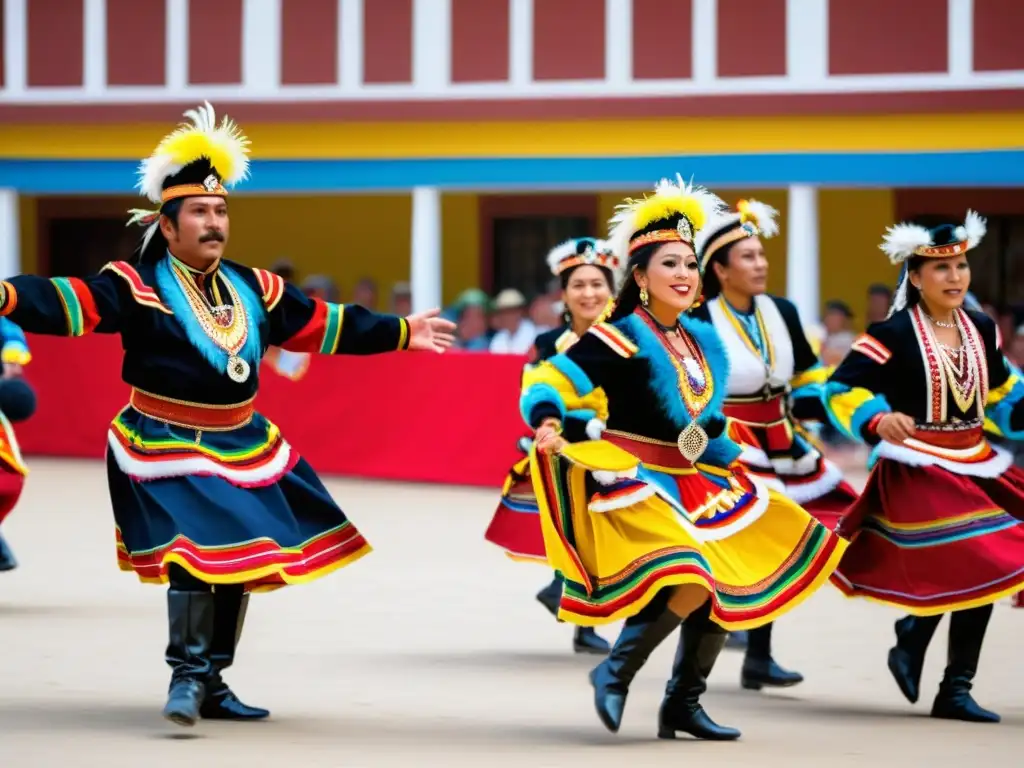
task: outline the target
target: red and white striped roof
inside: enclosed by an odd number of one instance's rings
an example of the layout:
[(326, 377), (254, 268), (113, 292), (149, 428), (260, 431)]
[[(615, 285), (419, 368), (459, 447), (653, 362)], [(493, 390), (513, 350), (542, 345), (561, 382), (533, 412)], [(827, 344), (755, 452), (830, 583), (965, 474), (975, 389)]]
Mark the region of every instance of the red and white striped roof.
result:
[(420, 103), (420, 117), (464, 109), (466, 99), (505, 106), (506, 118), (525, 110), (534, 117), (567, 115), (567, 103), (671, 99), (680, 113), (692, 109), (739, 113), (768, 98), (778, 112), (805, 111), (809, 103), (826, 110), (837, 97), (866, 107), (868, 97), (888, 111), (916, 103), (944, 109), (1024, 107), (1024, 47), (1018, 40), (1024, 21), (1023, 0), (311, 0), (1, 0), (0, 113), (25, 105), (110, 105), (212, 102), (306, 103), (299, 113), (314, 118), (313, 105), (372, 104), (369, 114), (399, 119), (413, 115), (397, 106)]

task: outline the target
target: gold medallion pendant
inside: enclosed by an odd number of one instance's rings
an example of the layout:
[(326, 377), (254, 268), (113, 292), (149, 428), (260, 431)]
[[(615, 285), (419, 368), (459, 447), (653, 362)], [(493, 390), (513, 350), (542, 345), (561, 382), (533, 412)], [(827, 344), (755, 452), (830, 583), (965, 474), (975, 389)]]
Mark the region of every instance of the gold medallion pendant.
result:
[(228, 376), (237, 383), (244, 383), (249, 377), (251, 369), (250, 365), (243, 358), (236, 356), (230, 356), (228, 360), (226, 371)]
[(709, 439), (705, 430), (695, 421), (691, 421), (679, 434), (677, 440), (677, 446), (680, 452), (687, 461), (694, 463), (705, 451), (709, 443)]

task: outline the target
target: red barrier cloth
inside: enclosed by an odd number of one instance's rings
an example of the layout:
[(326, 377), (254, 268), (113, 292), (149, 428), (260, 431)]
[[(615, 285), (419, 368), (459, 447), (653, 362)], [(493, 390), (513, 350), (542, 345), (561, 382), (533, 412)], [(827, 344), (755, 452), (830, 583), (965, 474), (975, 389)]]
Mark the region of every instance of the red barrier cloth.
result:
[[(524, 356), (453, 352), (442, 355), (406, 352), (374, 356), (314, 356), (307, 375), (294, 382), (262, 366), (256, 408), (280, 427), (286, 439), (321, 473), (377, 479), (500, 487), (509, 467), (520, 457), (515, 442), (528, 431), (518, 413), (519, 386)], [(18, 441), (30, 464), (32, 456), (100, 458), (104, 455), (108, 423), (128, 401), (130, 390), (120, 379), (122, 351), (117, 336), (92, 335), (74, 339), (28, 335), (33, 360), (25, 369), (26, 379), (35, 387), (39, 406), (31, 419), (16, 426)]]

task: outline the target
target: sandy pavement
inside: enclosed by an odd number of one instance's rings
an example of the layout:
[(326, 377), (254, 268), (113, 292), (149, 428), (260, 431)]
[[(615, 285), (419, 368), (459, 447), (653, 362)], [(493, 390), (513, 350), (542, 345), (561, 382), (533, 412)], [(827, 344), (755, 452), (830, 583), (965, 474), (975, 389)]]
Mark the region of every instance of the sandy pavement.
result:
[(940, 629), (926, 668), (922, 701), (914, 707), (903, 701), (884, 666), (896, 612), (843, 597), (829, 587), (777, 625), (776, 658), (806, 674), (806, 683), (783, 694), (754, 694), (739, 690), (739, 655), (726, 652), (715, 671), (704, 703), (717, 720), (743, 728), (744, 738), (735, 744), (655, 740), (656, 713), (675, 642), (663, 644), (633, 685), (622, 730), (616, 737), (603, 730), (594, 712), (586, 674), (596, 660), (571, 654), (569, 626), (555, 624), (532, 596), (549, 578), (544, 568), (510, 562), (481, 539), (497, 494), (480, 490), (333, 480), (328, 485), (377, 551), (318, 583), (254, 597), (238, 663), (227, 678), (244, 700), (273, 709), (273, 719), (259, 724), (203, 723), (187, 731), (159, 718), (169, 673), (162, 658), (166, 635), (164, 592), (117, 571), (104, 471), (99, 463), (35, 460), (24, 500), (3, 528), (23, 566), (0, 579), (0, 766), (31, 766), (246, 766), (537, 766), (828, 766), (1019, 766), (1024, 764), (1024, 611), (998, 604), (977, 682), (978, 699), (1005, 716), (998, 726), (947, 723), (926, 717), (945, 659), (945, 623)]

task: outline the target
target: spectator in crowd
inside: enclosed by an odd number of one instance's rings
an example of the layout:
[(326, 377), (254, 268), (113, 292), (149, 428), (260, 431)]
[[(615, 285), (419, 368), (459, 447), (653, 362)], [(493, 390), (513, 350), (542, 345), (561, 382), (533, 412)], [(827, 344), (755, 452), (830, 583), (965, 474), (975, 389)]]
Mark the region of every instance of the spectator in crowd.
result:
[(400, 317), (405, 317), (412, 314), (412, 295), (410, 282), (396, 282), (392, 288), (390, 301), (391, 307), (390, 311)]
[(1016, 329), (1015, 334), (1010, 339), (1009, 343), (1004, 346), (1007, 357), (1012, 364), (1020, 368), (1024, 369), (1024, 324)]
[(488, 324), (487, 306), (490, 301), (486, 293), (478, 289), (470, 289), (463, 292), (452, 307), (457, 325), (455, 347), (467, 351), (488, 351), (491, 339)]
[(556, 304), (547, 294), (540, 294), (532, 301), (529, 308), (529, 318), (534, 325), (538, 334), (545, 332), (561, 325), (559, 314), (560, 299)]
[(870, 286), (868, 290), (865, 320), (866, 326), (883, 321), (887, 318), (892, 301), (892, 291), (886, 284), (876, 283)]
[(490, 343), (490, 351), (494, 353), (525, 354), (529, 351), (537, 335), (536, 327), (526, 316), (527, 301), (521, 292), (513, 288), (503, 289), (493, 302), (492, 326), (496, 332)]
[(324, 301), (335, 303), (341, 303), (341, 297), (340, 291), (335, 282), (328, 276), (318, 274), (307, 277), (300, 286), (302, 291), (311, 298), (318, 298)]
[(852, 326), (853, 313), (847, 304), (838, 300), (832, 300), (826, 303), (823, 319), (825, 335), (820, 352), (821, 362), (827, 366), (837, 365), (846, 355), (849, 351), (855, 338)]
[(371, 278), (364, 277), (359, 280), (355, 286), (353, 292), (352, 303), (359, 305), (372, 310), (376, 310), (378, 297), (378, 292), (376, 284)]
[(271, 272), (278, 275), (287, 282), (292, 283), (296, 282), (297, 273), (293, 264), (288, 258), (281, 258), (274, 262), (270, 268)]

